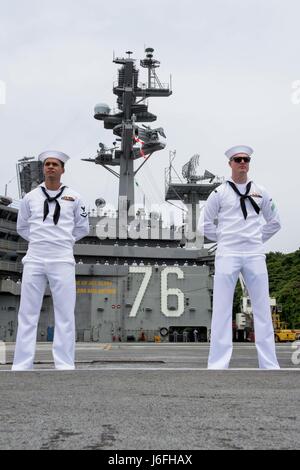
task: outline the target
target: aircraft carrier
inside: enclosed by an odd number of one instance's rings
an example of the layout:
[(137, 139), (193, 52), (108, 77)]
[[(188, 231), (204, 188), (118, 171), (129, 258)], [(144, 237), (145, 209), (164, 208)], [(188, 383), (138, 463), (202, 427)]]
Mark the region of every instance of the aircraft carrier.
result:
[[(180, 176), (174, 167), (174, 153), (170, 152), (165, 175), (165, 199), (172, 204), (180, 204), (184, 215), (181, 223), (167, 225), (158, 211), (147, 212), (144, 207), (137, 207), (134, 196), (135, 178), (138, 172), (143, 169), (151, 155), (166, 148), (164, 128), (152, 128), (149, 124), (158, 118), (148, 110), (149, 98), (168, 98), (172, 93), (171, 84), (161, 84), (157, 74), (160, 63), (154, 56), (154, 49), (146, 48), (144, 57), (139, 63), (146, 76), (145, 82), (141, 83), (139, 77), (140, 71), (129, 50), (124, 57), (115, 57), (113, 62), (119, 67), (117, 80), (113, 85), (113, 92), (117, 98), (117, 110), (113, 112), (107, 104), (101, 103), (95, 106), (94, 118), (103, 122), (105, 129), (112, 131), (114, 140), (110, 149), (101, 142), (95, 156), (82, 159), (87, 162), (84, 169), (86, 179), (91, 171), (99, 171), (99, 177), (105, 177), (106, 170), (114, 175), (118, 184), (118, 206), (114, 213), (106, 208), (105, 193), (95, 201), (95, 208), (89, 212), (90, 234), (75, 245), (77, 292), (76, 317), (76, 333), (78, 342), (176, 341), (208, 341), (210, 332), (211, 312), (213, 250), (206, 249), (205, 241), (196, 234), (200, 206), (222, 180), (207, 170), (203, 175), (198, 175), (199, 156), (195, 155), (184, 165)], [(0, 198), (0, 341), (15, 342), (22, 275), (22, 259), (27, 249), (27, 243), (19, 237), (16, 230), (18, 208), (6, 194)], [(18, 161), (17, 170), (20, 197), (34, 188), (43, 180), (42, 168), (37, 160), (25, 157)], [(48, 289), (44, 298), (37, 335), (37, 341), (49, 341), (53, 339), (54, 324), (51, 294)]]

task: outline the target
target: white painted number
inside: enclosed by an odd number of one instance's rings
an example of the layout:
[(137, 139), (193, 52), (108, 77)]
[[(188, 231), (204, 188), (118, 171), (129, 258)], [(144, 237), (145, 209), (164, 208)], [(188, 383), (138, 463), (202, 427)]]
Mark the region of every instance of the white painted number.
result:
[[(161, 271), (161, 311), (165, 316), (170, 317), (180, 317), (184, 312), (184, 293), (180, 289), (176, 288), (168, 288), (168, 274), (176, 274), (179, 279), (183, 279), (184, 275), (183, 271), (177, 267), (167, 267)], [(152, 275), (152, 267), (129, 267), (129, 274), (145, 274), (142, 282), (129, 315), (129, 317), (136, 317), (137, 313), (145, 294), (148, 285)], [(172, 310), (168, 308), (168, 296), (177, 296), (177, 310)]]
[(145, 275), (142, 282), (139, 290), (131, 310), (129, 316), (130, 317), (136, 317), (137, 313), (143, 298), (149, 282), (152, 274), (152, 267), (130, 267), (129, 269), (129, 273), (144, 273)]
[[(161, 273), (161, 310), (164, 315), (168, 317), (180, 317), (184, 312), (184, 294), (180, 289), (176, 288), (168, 288), (167, 284), (168, 282), (168, 274), (176, 274), (179, 279), (183, 279), (184, 275), (183, 271), (177, 267), (166, 267)], [(177, 296), (177, 310), (170, 310), (168, 307), (168, 295)]]

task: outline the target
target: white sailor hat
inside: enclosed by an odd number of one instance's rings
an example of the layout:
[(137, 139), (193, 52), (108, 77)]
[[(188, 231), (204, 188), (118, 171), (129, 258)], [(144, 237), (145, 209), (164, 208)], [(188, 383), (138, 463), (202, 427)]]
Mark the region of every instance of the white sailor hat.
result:
[(244, 153), (248, 155), (249, 156), (253, 153), (253, 149), (251, 147), (243, 145), (239, 145), (232, 147), (225, 152), (225, 154), (229, 160), (235, 155), (239, 153)]
[(64, 163), (65, 163), (71, 158), (63, 152), (57, 151), (48, 150), (43, 152), (38, 156), (38, 160), (42, 162), (44, 162), (46, 159), (51, 158), (57, 159)]

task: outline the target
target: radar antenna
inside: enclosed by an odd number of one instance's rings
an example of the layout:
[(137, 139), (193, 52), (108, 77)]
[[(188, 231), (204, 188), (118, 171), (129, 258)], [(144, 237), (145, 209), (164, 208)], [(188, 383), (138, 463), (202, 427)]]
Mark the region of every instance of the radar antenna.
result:
[(200, 155), (198, 154), (194, 154), (190, 159), (182, 168), (182, 176), (190, 183), (198, 181), (201, 177), (196, 175), (196, 170), (199, 165), (199, 161)]
[(207, 170), (206, 169), (203, 175), (197, 175), (196, 173), (197, 167), (198, 169), (200, 156), (199, 154), (194, 154), (190, 159), (182, 168), (182, 174), (183, 178), (187, 180), (188, 183), (195, 183), (198, 181), (209, 180), (209, 183), (213, 181), (215, 177), (216, 176)]

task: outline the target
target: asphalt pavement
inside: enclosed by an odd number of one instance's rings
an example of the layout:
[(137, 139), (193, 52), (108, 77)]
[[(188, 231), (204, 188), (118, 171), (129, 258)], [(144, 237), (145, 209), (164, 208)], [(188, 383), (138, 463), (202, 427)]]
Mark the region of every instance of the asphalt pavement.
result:
[(209, 345), (205, 343), (126, 343), (101, 344), (95, 343), (79, 343), (76, 348), (76, 371), (54, 371), (50, 343), (38, 343), (34, 372), (10, 372), (14, 344), (5, 344), (6, 364), (0, 365), (0, 449), (33, 449), (152, 450), (237, 449), (299, 449), (300, 348), (292, 344), (277, 344), (277, 354), (281, 367), (279, 371), (258, 370), (256, 353), (254, 344), (235, 343), (230, 369), (223, 371), (207, 371), (206, 367)]

